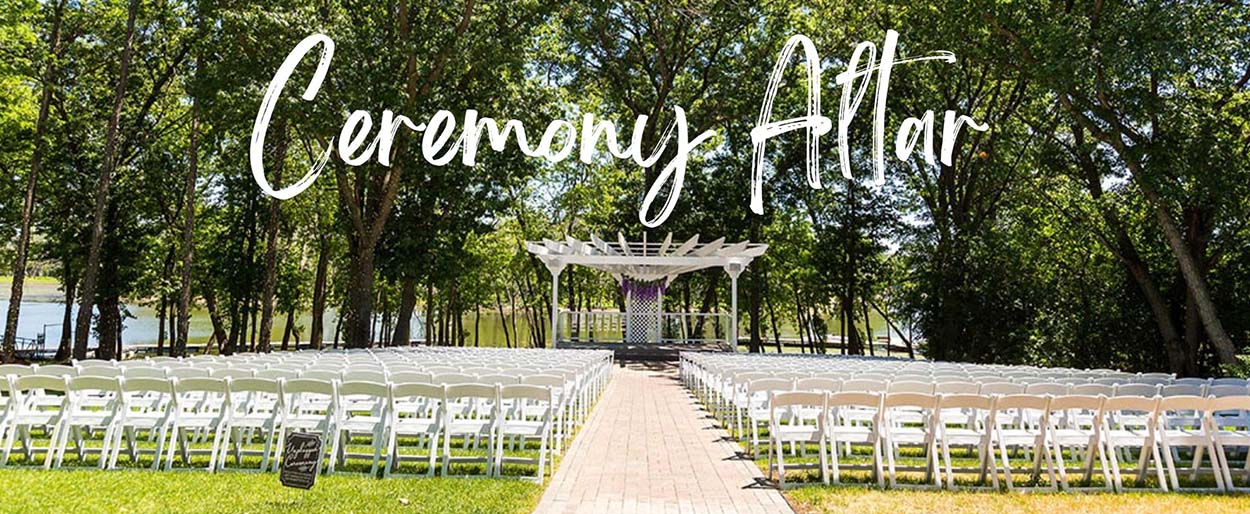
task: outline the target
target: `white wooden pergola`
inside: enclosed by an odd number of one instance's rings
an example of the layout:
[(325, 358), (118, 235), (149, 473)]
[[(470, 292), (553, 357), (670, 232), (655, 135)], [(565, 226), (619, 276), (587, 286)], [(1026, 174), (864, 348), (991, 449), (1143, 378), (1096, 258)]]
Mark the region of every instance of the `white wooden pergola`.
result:
[(527, 250), (544, 263), (552, 277), (551, 346), (556, 348), (559, 328), (559, 276), (568, 265), (579, 265), (606, 272), (622, 285), (628, 280), (667, 285), (680, 274), (708, 268), (721, 267), (728, 275), (731, 282), (731, 309), (728, 335), (734, 349), (737, 341), (737, 279), (753, 259), (763, 254), (767, 248), (766, 244), (748, 242), (726, 243), (724, 237), (702, 244), (698, 234), (684, 242), (675, 243), (670, 232), (660, 243), (648, 242), (644, 234), (643, 241), (629, 241), (619, 232), (615, 242), (610, 242), (592, 234), (590, 241), (568, 238), (563, 241), (547, 240), (526, 242)]

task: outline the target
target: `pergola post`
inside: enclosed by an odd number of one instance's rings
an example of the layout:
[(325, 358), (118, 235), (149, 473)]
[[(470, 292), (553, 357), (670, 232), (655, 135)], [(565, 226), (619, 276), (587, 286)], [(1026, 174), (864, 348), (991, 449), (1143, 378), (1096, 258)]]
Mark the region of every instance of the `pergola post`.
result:
[(562, 259), (544, 259), (545, 264), (552, 276), (550, 339), (550, 348), (555, 349), (558, 339), (559, 321), (558, 313), (559, 307), (559, 278), (562, 271), (566, 265)]
[(731, 316), (729, 326), (728, 337), (730, 344), (730, 350), (736, 352), (738, 344), (738, 289), (737, 285), (738, 277), (746, 266), (740, 262), (731, 262), (723, 266), (730, 278), (731, 282)]

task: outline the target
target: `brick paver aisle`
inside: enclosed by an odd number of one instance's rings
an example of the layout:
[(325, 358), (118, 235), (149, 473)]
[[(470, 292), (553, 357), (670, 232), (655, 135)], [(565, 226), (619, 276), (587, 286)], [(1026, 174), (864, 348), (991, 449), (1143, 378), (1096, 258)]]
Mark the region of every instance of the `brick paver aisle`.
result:
[(751, 461), (735, 458), (739, 447), (721, 439), (726, 436), (681, 386), (674, 365), (650, 364), (615, 368), (612, 381), (586, 424), (569, 449), (537, 508), (537, 513), (631, 513), (635, 512), (710, 513), (786, 513), (793, 512), (778, 491), (758, 485), (761, 472)]

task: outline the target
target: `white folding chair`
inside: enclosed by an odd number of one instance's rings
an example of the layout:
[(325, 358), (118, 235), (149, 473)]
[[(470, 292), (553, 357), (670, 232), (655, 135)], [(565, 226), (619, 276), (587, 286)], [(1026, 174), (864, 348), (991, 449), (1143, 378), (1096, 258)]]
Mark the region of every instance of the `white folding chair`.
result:
[(426, 476), (434, 476), (438, 455), (441, 450), (440, 441), (444, 417), (443, 403), (445, 398), (444, 386), (425, 383), (396, 383), (391, 386), (391, 428), (386, 452), (387, 458), (384, 477), (398, 475), (399, 467), (407, 457), (401, 453), (400, 438), (416, 438), (420, 446), (424, 446), (428, 453)]
[[(1101, 431), (1109, 458), (1116, 492), (1122, 492), (1124, 488), (1119, 462), (1122, 451), (1132, 447), (1140, 448), (1137, 470), (1137, 481), (1142, 482), (1149, 466), (1152, 462), (1156, 470), (1160, 488), (1166, 491), (1167, 485), (1163, 463), (1160, 457), (1155, 431), (1157, 424), (1153, 418), (1157, 412), (1159, 397), (1120, 396), (1104, 399), (1100, 417), (1103, 424)], [(1144, 420), (1141, 425), (1126, 423), (1118, 420)]]
[[(1045, 489), (1054, 490), (1058, 489), (1054, 464), (1048, 446), (1047, 428), (1049, 424), (1048, 397), (1019, 394), (1007, 394), (996, 398), (991, 414), (993, 431), (992, 438), (1000, 453), (1001, 467), (1008, 490), (1016, 489), (1012, 475), (1012, 467), (1008, 450), (1012, 448), (1024, 449), (1027, 455), (1032, 455), (1031, 480), (1036, 481), (1040, 478), (1041, 465), (1045, 463), (1048, 479)], [(1035, 419), (1036, 423), (1026, 421)]]
[[(265, 378), (240, 378), (229, 381), (230, 394), (232, 399), (229, 414), (225, 419), (225, 425), (221, 431), (229, 438), (229, 443), (225, 444), (219, 469), (226, 470), (230, 460), (230, 454), (234, 455), (234, 465), (242, 468), (244, 455), (258, 455), (262, 458), (259, 467), (249, 471), (263, 472), (268, 470), (281, 424), (282, 415), (285, 410), (285, 397), (282, 381)], [(244, 446), (251, 443), (257, 432), (262, 439), (262, 449), (258, 451), (248, 451)]]
[[(531, 385), (514, 385), (501, 385), (500, 396), (502, 404), (514, 403), (514, 408), (501, 412), (501, 419), (498, 424), (498, 434), (496, 441), (494, 468), (495, 476), (503, 476), (503, 464), (507, 463), (537, 465), (537, 474), (533, 477), (527, 477), (541, 483), (545, 477), (548, 454), (548, 446), (557, 407), (554, 400), (551, 388)], [(509, 456), (505, 451), (504, 440), (508, 440), (510, 449), (515, 449), (517, 442), (523, 450), (527, 441), (533, 440), (538, 442), (538, 457), (532, 458)]]
[[(841, 466), (839, 456), (839, 445), (863, 444), (871, 447), (873, 463), (870, 468), (878, 486), (884, 487), (885, 481), (883, 465), (880, 411), (881, 407), (881, 394), (877, 392), (847, 392), (830, 393), (827, 398), (827, 406), (829, 413), (826, 431), (830, 441), (830, 463), (833, 483), (840, 483)], [(847, 469), (855, 469), (848, 465)]]
[[(339, 441), (337, 459), (340, 464), (346, 464), (349, 458), (371, 458), (370, 476), (376, 475), (381, 461), (383, 451), (389, 437), (391, 400), (389, 386), (380, 383), (356, 381), (350, 381), (339, 384), (338, 389), (339, 398), (337, 419), (335, 423), (337, 432), (336, 437)], [(357, 454), (349, 452), (353, 436), (367, 435), (370, 439), (372, 454)], [(332, 461), (329, 472), (336, 471)]]
[[(160, 468), (165, 451), (174, 410), (174, 398), (173, 379), (155, 378), (131, 378), (123, 380), (121, 386), (120, 409), (113, 441), (109, 446), (112, 450), (106, 466), (110, 469), (115, 468), (124, 442), (130, 462), (135, 464), (142, 453), (152, 453), (153, 459), (151, 469), (156, 470)], [(137, 435), (138, 431), (147, 431), (157, 446), (151, 450), (144, 450), (137, 443)]]
[(1250, 487), (1238, 487), (1232, 474), (1232, 467), (1225, 448), (1246, 448), (1245, 464), (1239, 472), (1243, 481), (1250, 480), (1250, 429), (1240, 424), (1223, 424), (1223, 418), (1237, 418), (1245, 416), (1250, 410), (1250, 396), (1242, 395), (1234, 396), (1211, 397), (1205, 415), (1205, 422), (1217, 455), (1219, 471), (1227, 490), (1241, 492), (1250, 491)]
[(172, 470), (175, 452), (179, 455), (183, 464), (190, 467), (192, 454), (204, 452), (191, 448), (192, 434), (203, 434), (206, 438), (211, 434), (212, 442), (207, 470), (215, 471), (225, 444), (223, 430), (225, 417), (229, 414), (231, 400), (226, 380), (218, 378), (189, 378), (174, 381), (173, 417), (170, 428), (170, 450), (166, 455), (165, 470)]
[[(887, 460), (887, 474), (890, 488), (898, 487), (896, 462), (899, 447), (904, 445), (920, 447), (926, 462), (923, 469), (926, 483), (931, 483), (933, 489), (940, 487), (940, 477), (936, 439), (938, 419), (938, 398), (930, 393), (920, 392), (890, 392), (885, 395), (882, 401), (881, 423)], [(928, 390), (932, 390), (932, 384), (928, 384)]]
[[(769, 393), (769, 398), (767, 402), (769, 439), (768, 475), (771, 480), (776, 470), (778, 488), (786, 488), (786, 467), (783, 447), (787, 444), (794, 445), (817, 444), (819, 453), (819, 473), (823, 483), (829, 484), (829, 451), (826, 424), (828, 415), (819, 415), (810, 420), (788, 415), (795, 410), (813, 410), (823, 413), (827, 412), (826, 393), (816, 392), (774, 391)], [(790, 422), (782, 424), (782, 416), (789, 416)], [(809, 468), (812, 466), (792, 465), (792, 468)]]
[[(979, 483), (984, 485), (987, 473), (991, 479), (993, 489), (997, 490), (999, 486), (996, 460), (992, 444), (992, 429), (990, 421), (994, 398), (973, 393), (941, 395), (938, 400), (937, 434), (945, 470), (946, 489), (955, 489), (954, 479), (956, 472), (977, 472)], [(976, 451), (979, 463), (974, 469), (954, 468), (950, 453), (950, 446), (962, 446)]]
[[(34, 465), (34, 454), (40, 451), (44, 452), (43, 468), (50, 468), (54, 459), (56, 443), (53, 434), (58, 435), (62, 417), (68, 407), (68, 376), (32, 374), (26, 376), (12, 377), (11, 395), (14, 407), (10, 409), (7, 424), (9, 428), (5, 441), (3, 457), (0, 461), (0, 467), (7, 466), (14, 445), (19, 439), (22, 444), (22, 452), (27, 466)], [(36, 427), (42, 427), (48, 442), (46, 447), (34, 447), (31, 430)]]
[[(446, 386), (444, 406), (446, 414), (445, 433), (443, 440), (442, 469), (443, 476), (451, 476), (451, 463), (482, 463), (485, 469), (483, 475), (492, 477), (496, 431), (499, 415), (499, 387), (482, 384), (455, 384)], [(457, 437), (461, 438), (465, 447), (469, 446), (471, 441), (475, 449), (482, 438), (486, 440), (486, 456), (453, 456), (451, 452), (451, 440)], [(484, 416), (481, 408), (472, 408), (467, 410), (451, 409), (450, 406), (459, 404), (476, 405), (489, 405), (489, 411)]]
[(1081, 469), (1086, 483), (1091, 480), (1096, 456), (1104, 479), (1103, 490), (1113, 491), (1113, 484), (1101, 431), (1103, 424), (1101, 417), (1103, 396), (1063, 395), (1052, 398), (1048, 407), (1049, 415), (1048, 435), (1061, 485), (1064, 490), (1078, 490), (1071, 486), (1068, 477), (1068, 466), (1064, 456), (1065, 448), (1070, 451), (1077, 463), (1084, 463)]
[(790, 379), (770, 378), (752, 380), (743, 389), (739, 405), (735, 407), (735, 418), (740, 438), (745, 438), (746, 433), (741, 421), (744, 417), (750, 429), (750, 456), (758, 455), (759, 435), (759, 424), (769, 424), (769, 398), (771, 393), (790, 391), (793, 387), (793, 383)]
[[(287, 435), (293, 432), (308, 432), (319, 433), (327, 440), (323, 447), (323, 459), (328, 456), (330, 462), (329, 466), (333, 466), (338, 453), (339, 433), (335, 424), (338, 412), (338, 382), (307, 378), (299, 378), (283, 382), (284, 404), (285, 409), (282, 414), (280, 434), (273, 460), (273, 469), (277, 471), (284, 451)], [(323, 470), (322, 459), (318, 459), (317, 474)]]
[(1211, 466), (1209, 472), (1214, 476), (1216, 483), (1216, 490), (1223, 491), (1227, 489), (1224, 481), (1224, 477), (1219, 468), (1220, 462), (1214, 447), (1213, 438), (1208, 431), (1208, 425), (1205, 421), (1207, 411), (1209, 407), (1209, 399), (1201, 396), (1167, 396), (1159, 400), (1155, 417), (1155, 431), (1166, 469), (1171, 490), (1181, 491), (1174, 458), (1180, 455), (1173, 450), (1177, 448), (1191, 448), (1193, 457), (1191, 465), (1191, 480), (1196, 480), (1201, 470), (1204, 453), (1210, 458)]
[[(78, 464), (85, 464), (85, 458), (90, 453), (97, 453), (100, 457), (96, 467), (103, 469), (107, 467), (110, 444), (114, 438), (115, 422), (120, 411), (121, 384), (118, 377), (107, 377), (95, 375), (82, 375), (68, 379), (68, 401), (60, 422), (53, 434), (55, 457), (52, 467), (59, 468), (63, 465), (64, 457), (72, 434)], [(102, 432), (101, 447), (88, 449), (84, 433)]]

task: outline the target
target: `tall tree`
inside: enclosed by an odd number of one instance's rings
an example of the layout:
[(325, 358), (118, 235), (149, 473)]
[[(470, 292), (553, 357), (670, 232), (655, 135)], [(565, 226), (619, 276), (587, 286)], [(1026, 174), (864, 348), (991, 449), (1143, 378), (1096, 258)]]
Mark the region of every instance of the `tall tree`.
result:
[(31, 231), (36, 199), (36, 190), (43, 161), (43, 155), (46, 145), (45, 136), (49, 115), (49, 110), (56, 83), (56, 67), (61, 51), (61, 30), (66, 0), (57, 0), (54, 6), (51, 33), (49, 37), (49, 49), (42, 79), (42, 91), (34, 135), (35, 143), (26, 182), (20, 229), (14, 259), (11, 288), (1, 351), (4, 362), (11, 362), (14, 358), (15, 344), (31, 237)]
[(88, 341), (98, 278), (100, 273), (101, 250), (105, 236), (104, 227), (107, 214), (109, 188), (118, 157), (118, 126), (126, 94), (132, 55), (136, 20), (141, 0), (130, 0), (127, 11), (127, 19), (122, 53), (120, 59), (117, 83), (111, 116), (108, 121), (104, 146), (104, 156), (95, 193), (94, 217), (87, 263), (80, 288), (80, 300), (75, 329), (74, 358), (86, 359)]

